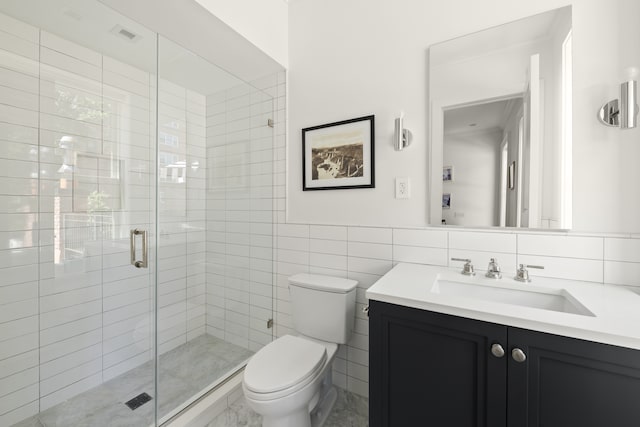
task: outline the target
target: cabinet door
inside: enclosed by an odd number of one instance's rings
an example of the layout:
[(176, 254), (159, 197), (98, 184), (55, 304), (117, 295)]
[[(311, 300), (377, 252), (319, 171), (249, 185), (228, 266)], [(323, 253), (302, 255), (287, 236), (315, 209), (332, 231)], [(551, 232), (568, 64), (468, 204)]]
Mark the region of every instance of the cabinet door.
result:
[(370, 426), (375, 427), (385, 426), (396, 427), (412, 426), (455, 427), (500, 427), (506, 424), (506, 384), (507, 356), (500, 358), (491, 355), (491, 344), (498, 343), (506, 349), (506, 327), (473, 320), (378, 302), (370, 301)]
[[(601, 427), (606, 426), (625, 427), (640, 426), (640, 351), (515, 328), (509, 328), (508, 409), (508, 427), (572, 427)], [(513, 348), (520, 348), (527, 357), (523, 363), (515, 362), (511, 354)]]

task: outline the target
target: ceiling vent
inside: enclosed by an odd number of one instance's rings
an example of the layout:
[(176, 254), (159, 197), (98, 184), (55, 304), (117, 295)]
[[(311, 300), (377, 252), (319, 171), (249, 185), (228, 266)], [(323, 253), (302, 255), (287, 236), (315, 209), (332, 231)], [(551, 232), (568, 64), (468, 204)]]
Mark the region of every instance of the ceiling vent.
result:
[(130, 42), (136, 42), (143, 37), (137, 34), (132, 31), (125, 28), (120, 25), (116, 25), (110, 32), (123, 39)]

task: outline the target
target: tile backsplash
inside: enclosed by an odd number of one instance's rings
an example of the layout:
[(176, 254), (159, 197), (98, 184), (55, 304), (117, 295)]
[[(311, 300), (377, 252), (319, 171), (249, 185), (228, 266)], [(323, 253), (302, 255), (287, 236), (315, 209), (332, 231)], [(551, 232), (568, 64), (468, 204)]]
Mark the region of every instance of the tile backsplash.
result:
[(362, 310), (367, 304), (364, 292), (399, 261), (459, 268), (463, 263), (451, 260), (452, 257), (472, 259), (477, 272), (485, 271), (491, 257), (497, 259), (505, 276), (514, 275), (519, 263), (542, 265), (546, 269), (529, 271), (532, 277), (538, 276), (640, 287), (640, 239), (599, 236), (581, 236), (562, 233), (548, 233), (489, 230), (479, 231), (467, 231), (439, 228), (414, 228), (370, 227), (303, 224), (277, 224), (277, 231), (276, 332), (278, 336), (292, 332), (290, 302), (287, 285), (287, 276), (301, 272), (324, 274), (358, 280), (357, 297), (356, 324), (353, 336), (347, 345), (341, 346), (334, 364), (334, 382), (339, 386), (361, 395), (368, 396), (368, 319)]

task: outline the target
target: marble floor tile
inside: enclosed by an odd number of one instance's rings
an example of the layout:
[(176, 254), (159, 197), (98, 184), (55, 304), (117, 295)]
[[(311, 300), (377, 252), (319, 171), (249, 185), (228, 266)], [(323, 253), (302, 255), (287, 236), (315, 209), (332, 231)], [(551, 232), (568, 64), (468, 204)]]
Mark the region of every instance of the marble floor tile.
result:
[(43, 425), (37, 417), (38, 416), (34, 416), (29, 418), (28, 418), (18, 423), (13, 425), (12, 427), (44, 427)]
[[(132, 411), (124, 403), (143, 392), (155, 397), (153, 361), (150, 361), (77, 396), (48, 409), (13, 426), (14, 427), (136, 427), (152, 425), (156, 401), (152, 400)], [(157, 403), (160, 418), (178, 407), (204, 388), (229, 373), (230, 369), (246, 361), (253, 353), (248, 350), (208, 335), (202, 335), (160, 356), (159, 363), (159, 377)]]
[[(368, 427), (368, 399), (338, 388), (338, 396), (336, 402), (323, 427)], [(262, 422), (262, 417), (251, 410), (243, 397), (241, 397), (210, 422), (206, 427), (234, 427), (238, 426), (255, 427), (260, 427)]]

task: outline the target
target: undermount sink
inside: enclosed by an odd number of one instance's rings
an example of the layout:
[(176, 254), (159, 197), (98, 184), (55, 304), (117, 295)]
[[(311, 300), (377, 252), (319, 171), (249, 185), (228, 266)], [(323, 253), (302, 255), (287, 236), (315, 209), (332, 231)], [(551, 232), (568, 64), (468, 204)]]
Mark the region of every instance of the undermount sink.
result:
[(433, 293), (505, 304), (523, 306), (552, 311), (588, 316), (596, 316), (585, 307), (568, 292), (564, 289), (537, 291), (494, 286), (477, 283), (466, 283), (461, 281), (449, 280), (438, 278), (431, 289)]

